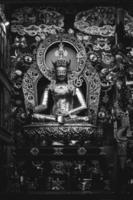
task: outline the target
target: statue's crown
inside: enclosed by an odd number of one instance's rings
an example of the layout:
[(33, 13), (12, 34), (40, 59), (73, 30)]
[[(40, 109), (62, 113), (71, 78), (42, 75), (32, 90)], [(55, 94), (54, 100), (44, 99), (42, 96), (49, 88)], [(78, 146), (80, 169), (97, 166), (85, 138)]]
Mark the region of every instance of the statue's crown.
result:
[(64, 44), (63, 46), (62, 41), (59, 45), (58, 49), (55, 51), (55, 57), (57, 58), (55, 62), (53, 62), (54, 67), (62, 67), (60, 66), (64, 67), (68, 67), (70, 65), (71, 61), (70, 59), (69, 62), (67, 58), (68, 54), (68, 51), (64, 49)]

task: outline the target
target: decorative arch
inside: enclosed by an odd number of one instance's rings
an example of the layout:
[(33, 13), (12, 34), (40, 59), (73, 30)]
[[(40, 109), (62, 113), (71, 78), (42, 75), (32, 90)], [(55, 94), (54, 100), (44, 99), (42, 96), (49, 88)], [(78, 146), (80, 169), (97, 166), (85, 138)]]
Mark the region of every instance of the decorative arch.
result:
[(48, 59), (54, 59), (52, 50), (61, 42), (66, 46), (67, 50), (68, 52), (70, 47), (70, 51), (68, 54), (68, 57), (70, 52), (70, 57), (71, 56), (75, 56), (74, 61), (73, 61), (71, 66), (70, 67), (70, 72), (68, 77), (68, 81), (76, 87), (81, 87), (83, 83), (83, 79), (85, 81), (86, 85), (86, 101), (88, 109), (88, 114), (94, 124), (96, 123), (98, 109), (100, 92), (101, 88), (100, 79), (98, 74), (87, 58), (85, 49), (81, 42), (79, 42), (74, 36), (70, 37), (70, 35), (59, 35), (59, 36), (52, 37), (54, 36), (48, 38), (40, 43), (40, 45), (37, 51), (36, 59), (36, 63), (34, 63), (24, 76), (23, 81), (23, 86), (22, 84), (25, 102), (26, 110), (28, 110), (31, 106), (32, 108), (37, 105), (38, 105), (37, 86), (38, 82), (43, 76), (49, 80), (50, 82), (54, 81), (53, 70), (49, 63), (51, 62)]

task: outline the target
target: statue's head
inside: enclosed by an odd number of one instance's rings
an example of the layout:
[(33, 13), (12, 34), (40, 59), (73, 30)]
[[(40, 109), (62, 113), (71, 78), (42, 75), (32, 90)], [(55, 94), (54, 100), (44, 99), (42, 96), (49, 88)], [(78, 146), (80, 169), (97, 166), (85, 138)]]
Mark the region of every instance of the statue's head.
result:
[(61, 81), (65, 81), (67, 79), (67, 75), (71, 61), (71, 60), (68, 61), (67, 57), (68, 53), (67, 50), (64, 50), (64, 47), (62, 43), (60, 43), (59, 46), (58, 50), (55, 51), (55, 57), (58, 59), (54, 62), (53, 63), (54, 67), (57, 80)]
[(67, 68), (65, 67), (59, 66), (61, 67), (57, 67), (55, 71), (56, 75), (56, 79), (59, 81), (65, 81), (67, 78)]

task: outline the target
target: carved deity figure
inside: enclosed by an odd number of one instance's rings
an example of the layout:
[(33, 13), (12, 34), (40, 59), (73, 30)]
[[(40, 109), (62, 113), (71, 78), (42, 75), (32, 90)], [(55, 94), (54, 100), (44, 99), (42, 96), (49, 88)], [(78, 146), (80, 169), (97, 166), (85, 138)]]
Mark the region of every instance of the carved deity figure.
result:
[[(79, 116), (76, 114), (81, 114), (79, 113), (87, 108), (87, 106), (84, 97), (80, 89), (80, 88), (75, 87), (69, 80), (68, 82), (68, 73), (71, 60), (67, 60), (67, 56), (68, 52), (64, 48), (63, 44), (61, 42), (58, 49), (55, 52), (56, 61), (52, 63), (54, 68), (55, 76), (55, 80), (48, 85), (47, 86), (44, 90), (42, 97), (41, 103), (34, 108), (32, 116), (34, 120), (36, 119), (42, 121), (55, 121), (61, 123), (78, 120), (84, 121), (88, 121), (88, 116)], [(51, 100), (50, 97), (52, 97), (53, 104), (50, 112), (50, 114), (45, 114), (45, 110), (47, 110), (49, 101)], [(74, 98), (75, 99), (77, 99), (78, 103), (76, 107), (74, 106), (75, 102)]]

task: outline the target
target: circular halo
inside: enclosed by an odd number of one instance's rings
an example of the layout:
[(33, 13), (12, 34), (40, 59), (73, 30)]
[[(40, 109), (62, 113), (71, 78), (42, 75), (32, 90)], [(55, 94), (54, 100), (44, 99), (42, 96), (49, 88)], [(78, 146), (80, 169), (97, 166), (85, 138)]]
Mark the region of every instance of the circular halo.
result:
[(61, 43), (64, 45), (64, 49), (68, 52), (67, 56), (67, 60), (70, 60), (71, 62), (69, 67), (69, 71), (71, 71), (71, 73), (77, 73), (79, 76), (82, 71), (83, 71), (86, 61), (87, 58), (85, 48), (82, 43), (75, 38), (76, 37), (70, 36), (69, 34), (67, 35), (61, 35), (51, 36), (46, 39), (40, 43), (39, 47), (37, 51), (37, 64), (42, 74), (51, 81), (54, 77), (54, 68), (53, 64), (56, 60), (55, 51), (59, 48), (59, 44)]

